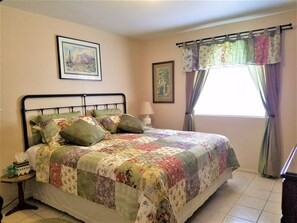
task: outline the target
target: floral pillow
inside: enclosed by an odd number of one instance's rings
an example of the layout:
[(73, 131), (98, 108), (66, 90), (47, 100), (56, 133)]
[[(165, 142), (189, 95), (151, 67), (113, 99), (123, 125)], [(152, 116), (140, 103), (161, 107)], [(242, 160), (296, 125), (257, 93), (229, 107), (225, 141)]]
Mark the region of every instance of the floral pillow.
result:
[(109, 116), (102, 116), (96, 117), (96, 120), (99, 121), (100, 124), (107, 130), (111, 133), (116, 133), (118, 129), (118, 126), (120, 122), (120, 115), (111, 115)]
[[(64, 140), (62, 138), (59, 134), (60, 130), (61, 132), (61, 127), (52, 119), (42, 122), (37, 125), (33, 126), (33, 128), (39, 131), (41, 135), (42, 139), (42, 142), (48, 144), (55, 143), (53, 142), (60, 144), (60, 145), (64, 144)], [(61, 121), (61, 119), (58, 120)]]

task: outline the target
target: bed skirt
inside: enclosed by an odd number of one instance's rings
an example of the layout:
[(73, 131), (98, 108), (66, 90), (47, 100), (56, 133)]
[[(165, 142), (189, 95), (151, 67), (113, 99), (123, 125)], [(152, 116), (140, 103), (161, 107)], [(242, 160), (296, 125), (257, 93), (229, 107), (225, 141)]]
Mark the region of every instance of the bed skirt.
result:
[[(30, 187), (33, 198), (42, 202), (57, 209), (67, 213), (70, 215), (87, 223), (110, 223), (114, 222), (129, 223), (135, 222), (133, 220), (129, 220), (125, 218), (115, 211), (106, 207), (82, 198), (82, 197), (72, 195), (61, 190), (57, 188), (50, 184), (47, 184), (34, 181), (30, 181)], [(177, 218), (179, 223), (185, 222), (189, 218), (190, 218), (197, 209), (220, 187), (223, 183), (232, 178), (232, 170), (233, 169), (229, 168), (222, 174), (220, 178), (215, 181), (201, 194), (200, 194), (186, 204), (177, 214)]]

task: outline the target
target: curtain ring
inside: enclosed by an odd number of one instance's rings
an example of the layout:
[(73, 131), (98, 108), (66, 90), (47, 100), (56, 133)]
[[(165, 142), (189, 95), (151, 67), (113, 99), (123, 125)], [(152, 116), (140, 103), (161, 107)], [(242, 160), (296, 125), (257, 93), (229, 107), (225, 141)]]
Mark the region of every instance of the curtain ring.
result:
[(253, 36), (253, 32), (251, 31), (249, 31), (249, 38), (252, 38)]

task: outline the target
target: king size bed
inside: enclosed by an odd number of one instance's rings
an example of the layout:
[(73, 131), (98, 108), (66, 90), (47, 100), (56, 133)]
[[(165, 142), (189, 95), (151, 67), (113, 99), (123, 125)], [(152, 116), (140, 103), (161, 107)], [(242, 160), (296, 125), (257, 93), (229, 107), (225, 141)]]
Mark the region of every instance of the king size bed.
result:
[(148, 128), (144, 127), (140, 121), (127, 113), (125, 95), (121, 93), (103, 94), (94, 94), (34, 95), (27, 95), (22, 98), (21, 105), (25, 149), (32, 167), (36, 172), (36, 181), (32, 181), (30, 187), (34, 198), (65, 212), (85, 222), (103, 223), (116, 222), (173, 222), (185, 222), (223, 183), (232, 178), (232, 171), (239, 167), (235, 153), (228, 139), (224, 136), (215, 134)]

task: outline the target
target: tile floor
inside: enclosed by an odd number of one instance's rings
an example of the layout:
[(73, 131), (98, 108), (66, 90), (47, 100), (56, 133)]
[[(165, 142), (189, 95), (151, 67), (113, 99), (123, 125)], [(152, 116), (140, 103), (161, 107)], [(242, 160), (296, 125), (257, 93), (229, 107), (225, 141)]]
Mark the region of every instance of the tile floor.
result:
[[(194, 214), (186, 223), (272, 223), (279, 223), (281, 214), (281, 199), (282, 183), (281, 179), (276, 180), (272, 179), (262, 178), (256, 174), (240, 171), (236, 171), (232, 180), (230, 180), (226, 183), (198, 210)], [(4, 223), (30, 223), (43, 218), (51, 218), (51, 217), (67, 219), (74, 223), (82, 222), (66, 214), (39, 202), (35, 201), (29, 201), (27, 202), (38, 206), (39, 210), (33, 210), (19, 211), (5, 218), (1, 221)], [(3, 214), (13, 207), (12, 203), (10, 206), (3, 210)]]

